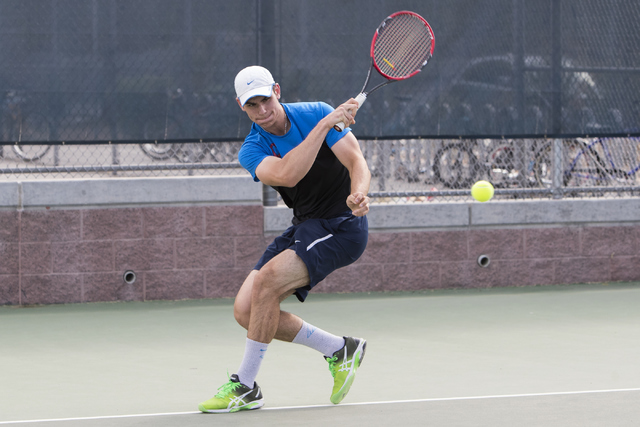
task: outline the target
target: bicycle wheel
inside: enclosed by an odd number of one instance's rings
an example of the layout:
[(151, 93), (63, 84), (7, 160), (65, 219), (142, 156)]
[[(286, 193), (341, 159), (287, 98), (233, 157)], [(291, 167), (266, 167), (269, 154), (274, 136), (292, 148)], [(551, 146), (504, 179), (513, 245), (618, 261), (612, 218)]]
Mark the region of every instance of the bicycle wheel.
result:
[(183, 143), (179, 144), (175, 144), (173, 149), (174, 149), (173, 155), (182, 163), (195, 163), (199, 162), (206, 156), (207, 148), (206, 144), (202, 143)]
[(568, 187), (582, 187), (606, 185), (608, 181), (606, 171), (606, 166), (596, 151), (590, 146), (584, 144), (580, 144), (575, 141), (571, 141), (567, 144), (565, 144), (568, 155), (569, 162), (564, 175), (564, 184)]
[(214, 162), (233, 162), (238, 160), (237, 156), (240, 148), (240, 143), (226, 142), (215, 142), (208, 145), (210, 154)]
[(489, 179), (495, 188), (506, 188), (516, 184), (518, 179), (519, 174), (516, 168), (513, 148), (509, 145), (501, 145), (489, 153), (488, 159), (489, 171)]
[[(536, 142), (526, 141), (519, 141), (514, 143), (503, 143), (499, 145), (490, 152), (487, 157), (487, 161), (489, 180), (496, 188), (523, 187), (528, 187), (535, 186), (536, 180), (533, 171), (534, 161), (530, 153)], [(523, 143), (520, 146), (515, 145)]]
[(640, 168), (640, 138), (628, 137), (630, 138), (610, 137), (598, 139), (596, 143), (591, 144), (591, 147), (599, 154), (599, 158), (605, 162), (608, 167), (607, 174), (610, 182), (625, 186), (632, 186), (636, 185), (637, 173)]
[[(562, 185), (568, 187), (585, 187), (598, 185), (602, 185), (606, 183), (606, 170), (605, 166), (597, 152), (592, 148), (586, 144), (575, 140), (568, 140), (562, 142)], [(534, 172), (538, 183), (542, 186), (549, 188), (553, 186), (554, 165), (553, 150), (553, 144), (549, 143), (543, 146), (536, 157), (534, 168)]]
[(465, 188), (469, 188), (475, 181), (480, 172), (480, 166), (476, 156), (471, 149), (472, 144), (466, 143), (454, 143), (445, 145), (436, 152), (433, 165), (434, 174), (446, 187), (456, 189)]
[[(14, 137), (15, 141), (50, 141), (51, 137), (51, 127), (49, 122), (44, 115), (37, 113), (32, 113), (17, 122)], [(41, 159), (50, 149), (52, 145), (39, 144), (35, 145), (29, 144), (15, 144), (13, 147), (14, 152), (21, 158), (26, 161), (33, 161)]]
[(149, 119), (144, 123), (143, 130), (143, 138), (154, 142), (141, 144), (140, 147), (145, 154), (154, 159), (159, 160), (165, 160), (172, 157), (175, 153), (176, 149), (175, 144), (169, 143), (165, 143), (159, 142), (169, 139), (176, 139), (181, 137), (182, 131), (180, 124), (177, 120), (170, 116), (157, 116)]

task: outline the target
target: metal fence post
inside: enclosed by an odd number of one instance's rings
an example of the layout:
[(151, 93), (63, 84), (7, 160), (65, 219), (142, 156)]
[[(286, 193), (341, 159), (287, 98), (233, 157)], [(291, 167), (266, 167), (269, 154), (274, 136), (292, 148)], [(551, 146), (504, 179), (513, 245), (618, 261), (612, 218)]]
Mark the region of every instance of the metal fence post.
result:
[[(269, 2), (261, 1), (256, 3), (257, 31), (257, 64), (269, 69), (275, 76), (280, 75), (276, 69), (277, 60), (276, 62), (275, 15), (275, 2)], [(277, 206), (277, 193), (272, 187), (263, 184), (263, 206)], [(276, 77), (277, 82), (280, 77)]]
[(277, 194), (276, 190), (271, 187), (267, 185), (263, 184), (263, 206), (277, 206)]
[(563, 199), (563, 158), (562, 139), (556, 138), (553, 143), (553, 158), (552, 162), (553, 174), (552, 190), (554, 199)]
[(563, 66), (562, 61), (562, 18), (561, 14), (562, 10), (561, 4), (561, 0), (552, 0), (551, 7), (551, 26), (552, 48), (551, 56), (552, 90), (551, 114), (552, 120), (551, 128), (553, 133), (560, 134), (562, 129), (562, 86), (563, 82), (562, 77)]

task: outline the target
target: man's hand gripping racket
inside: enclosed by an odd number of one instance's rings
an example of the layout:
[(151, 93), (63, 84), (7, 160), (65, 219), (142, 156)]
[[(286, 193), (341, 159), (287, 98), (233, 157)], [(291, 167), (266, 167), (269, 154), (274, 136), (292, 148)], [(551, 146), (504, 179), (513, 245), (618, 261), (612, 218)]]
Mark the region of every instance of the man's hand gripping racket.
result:
[[(410, 78), (419, 72), (427, 63), (433, 54), (435, 43), (433, 31), (427, 21), (415, 12), (401, 11), (393, 14), (386, 18), (375, 31), (371, 46), (371, 64), (361, 93), (355, 98), (360, 108), (370, 93), (386, 85), (393, 82)], [(374, 67), (387, 80), (366, 91), (370, 79), (371, 72)], [(345, 123), (341, 122), (333, 127), (338, 131), (344, 131)]]

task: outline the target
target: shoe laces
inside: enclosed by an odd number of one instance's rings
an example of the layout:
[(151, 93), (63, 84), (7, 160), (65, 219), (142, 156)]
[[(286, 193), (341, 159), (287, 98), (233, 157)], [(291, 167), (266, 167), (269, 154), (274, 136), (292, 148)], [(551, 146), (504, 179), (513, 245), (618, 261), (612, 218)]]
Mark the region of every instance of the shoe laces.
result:
[(334, 379), (337, 371), (337, 363), (338, 357), (336, 356), (329, 358), (326, 359), (329, 364), (329, 369)]
[(217, 389), (220, 391), (215, 395), (215, 397), (220, 398), (224, 398), (237, 389), (241, 384), (240, 382), (235, 382), (230, 380)]

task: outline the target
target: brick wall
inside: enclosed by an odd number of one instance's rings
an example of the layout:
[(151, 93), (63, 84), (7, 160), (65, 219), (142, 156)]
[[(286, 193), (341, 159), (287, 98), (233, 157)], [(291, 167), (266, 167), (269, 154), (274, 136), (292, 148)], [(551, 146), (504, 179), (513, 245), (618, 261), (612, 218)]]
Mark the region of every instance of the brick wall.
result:
[[(495, 229), (380, 233), (372, 233), (366, 251), (360, 260), (353, 265), (328, 277), (322, 291), (330, 292), (349, 291), (385, 291), (452, 288), (473, 288), (620, 281), (640, 281), (640, 225), (628, 226), (580, 226)], [(481, 267), (477, 262), (479, 255), (487, 255), (490, 261), (487, 267)], [(355, 285), (346, 288), (351, 282)]]
[[(233, 296), (247, 273), (253, 266), (267, 244), (263, 232), (262, 206), (244, 206), (166, 207), (56, 210), (52, 209), (30, 210), (19, 212), (0, 212), (0, 304), (43, 304), (73, 302), (201, 298), (209, 298)], [(127, 269), (136, 272), (136, 281), (132, 284), (125, 283), (122, 276)]]
[[(258, 204), (247, 205), (164, 207), (125, 207), (82, 209), (42, 208), (0, 211), (0, 304), (5, 305), (81, 302), (232, 297), (275, 233), (265, 229), (264, 208)], [(628, 222), (597, 224), (559, 224), (512, 226), (457, 227), (428, 230), (384, 230), (373, 227), (365, 253), (356, 263), (331, 275), (317, 288), (317, 292), (347, 292), (541, 285), (590, 282), (640, 281), (640, 223)], [(136, 273), (136, 281), (130, 285), (124, 282), (123, 275), (128, 269)], [(477, 258), (486, 254), (490, 261), (487, 267), (478, 266)]]

